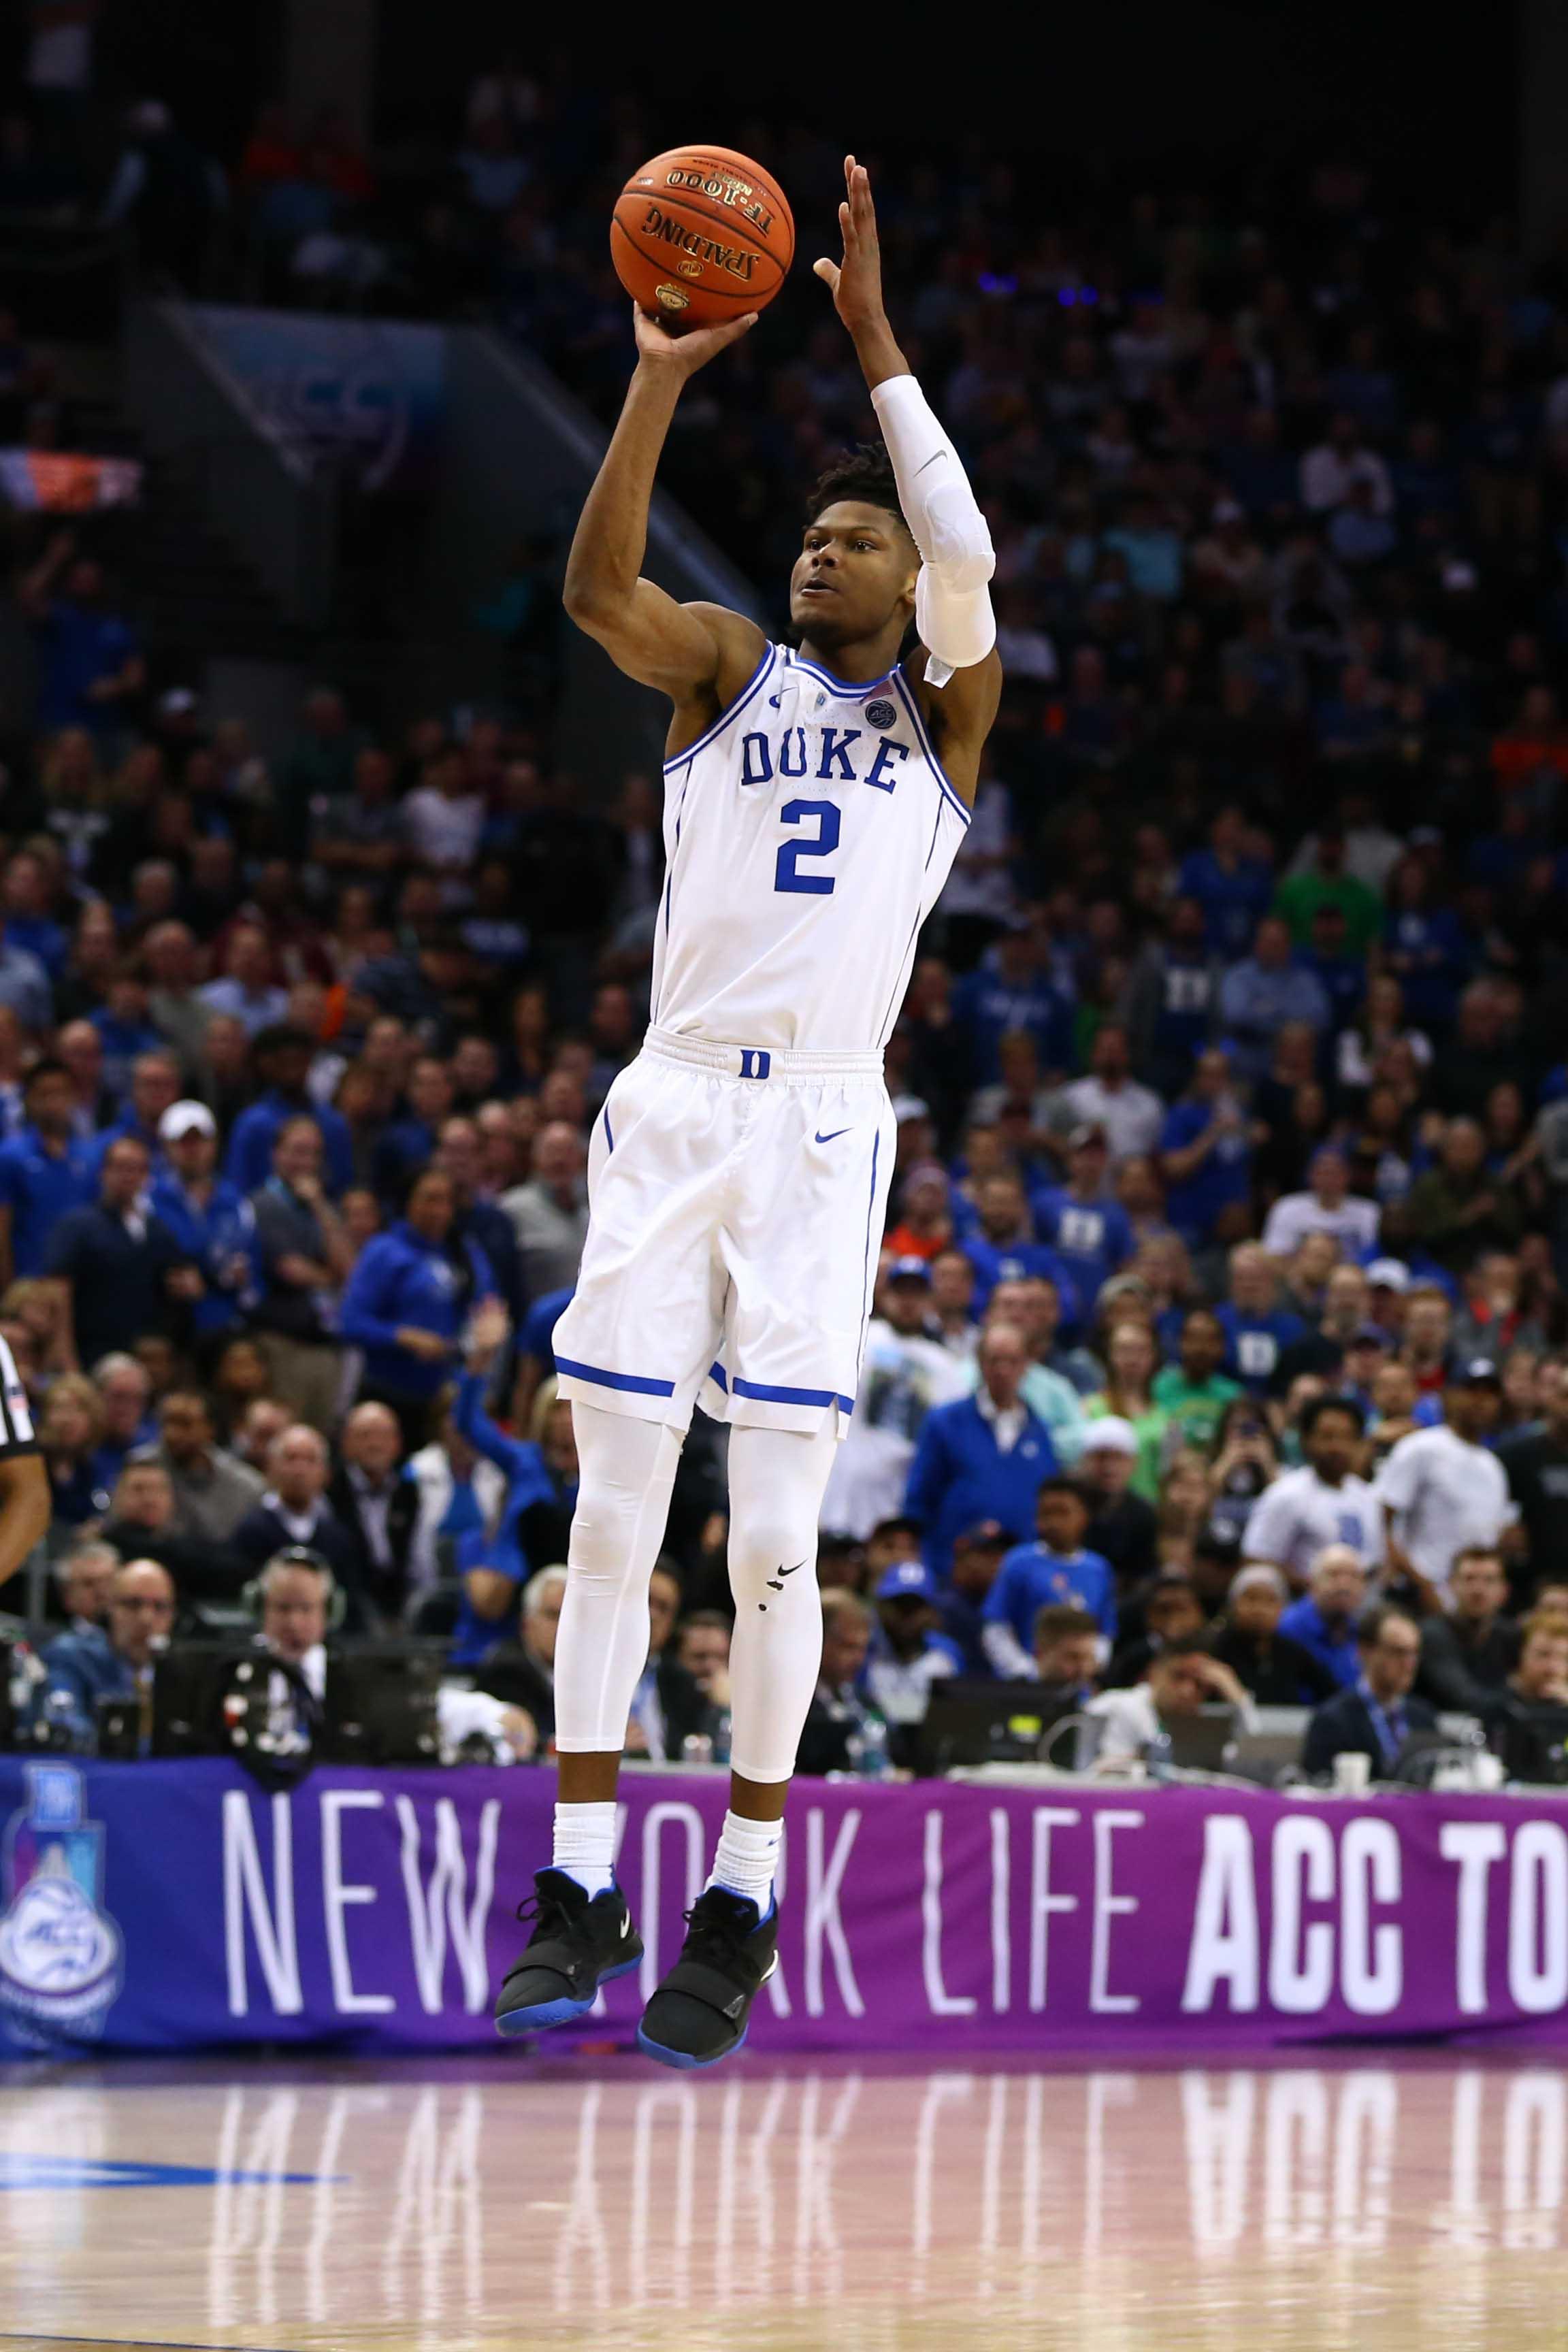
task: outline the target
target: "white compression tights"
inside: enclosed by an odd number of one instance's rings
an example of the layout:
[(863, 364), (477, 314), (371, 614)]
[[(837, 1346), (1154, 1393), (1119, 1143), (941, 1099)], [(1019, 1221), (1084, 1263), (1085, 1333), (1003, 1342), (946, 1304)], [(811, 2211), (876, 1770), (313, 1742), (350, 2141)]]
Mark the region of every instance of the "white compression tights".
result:
[[(822, 1632), (816, 1573), (817, 1517), (837, 1443), (831, 1418), (813, 1435), (742, 1427), (732, 1430), (730, 1449), (730, 1574), (737, 1612), (731, 1666), (733, 1769), (746, 1779), (764, 1783), (787, 1780), (819, 1670)], [(663, 1425), (603, 1411), (577, 1401), (573, 1411), (581, 1476), (554, 1668), (557, 1748), (563, 1753), (619, 1753), (648, 1643), (647, 1588), (666, 1524), (681, 1437)]]

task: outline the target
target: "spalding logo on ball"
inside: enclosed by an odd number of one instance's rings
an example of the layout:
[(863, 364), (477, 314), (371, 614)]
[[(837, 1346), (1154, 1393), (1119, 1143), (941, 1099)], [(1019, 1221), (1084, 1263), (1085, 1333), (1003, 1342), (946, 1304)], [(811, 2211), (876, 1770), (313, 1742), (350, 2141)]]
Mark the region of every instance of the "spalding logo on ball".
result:
[(612, 258), (621, 283), (646, 313), (685, 327), (717, 324), (764, 308), (776, 295), (793, 259), (795, 233), (790, 207), (773, 179), (751, 159), (721, 146), (689, 146), (668, 151), (647, 163), (628, 181), (615, 207), (611, 228)]

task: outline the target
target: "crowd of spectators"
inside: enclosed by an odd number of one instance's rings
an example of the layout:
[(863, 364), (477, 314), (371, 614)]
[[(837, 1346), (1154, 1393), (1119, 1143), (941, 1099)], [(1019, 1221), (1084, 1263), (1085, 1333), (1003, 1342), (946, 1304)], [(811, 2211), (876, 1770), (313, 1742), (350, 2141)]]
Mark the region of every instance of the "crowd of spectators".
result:
[[(1121, 219), (1051, 223), (1007, 163), (900, 168), (878, 179), (891, 306), (987, 506), (1006, 688), (964, 847), (924, 940), (887, 1062), (900, 1124), (895, 1189), (862, 1384), (824, 1518), (828, 1643), (813, 1752), (868, 1754), (945, 1671), (1142, 1688), (1163, 1657), (1179, 1685), (1307, 1703), (1381, 1688), (1367, 1658), (1403, 1654), (1443, 1706), (1500, 1689), (1542, 1650), (1568, 1559), (1568, 1031), (1563, 525), (1568, 499), (1568, 289), (1521, 263), (1505, 233), (1395, 229), (1361, 172), (1334, 165), (1258, 220), (1140, 197)], [(635, 774), (601, 807), (564, 786), (529, 714), (430, 714), (394, 737), (321, 685), (288, 744), (262, 746), (196, 693), (159, 693), (87, 538), (19, 542), (14, 594), (39, 648), (37, 724), (12, 731), (0, 808), (0, 1322), (37, 1405), (59, 1526), (166, 1570), (177, 1610), (222, 1612), (283, 1545), (329, 1563), (353, 1632), (405, 1625), (450, 1642), (454, 1664), (550, 1732), (550, 1664), (575, 1465), (550, 1344), (582, 1248), (585, 1140), (615, 1075), (637, 1050), (663, 853), (656, 788)], [(632, 101), (591, 127), (510, 67), (475, 85), (459, 152), (399, 236), (374, 164), (268, 115), (237, 179), (288, 289), (304, 237), (363, 232), (426, 310), (490, 309), (602, 406), (625, 380), (626, 309), (602, 250), (607, 192), (648, 142)], [(768, 590), (783, 579), (802, 485), (869, 416), (842, 333), (786, 306), (695, 386), (670, 446), (670, 476)], [(677, 1485), (661, 1617), (631, 1737), (656, 1755), (724, 1742), (723, 1436), (700, 1421)], [(780, 172), (806, 199), (828, 160), (796, 138)]]

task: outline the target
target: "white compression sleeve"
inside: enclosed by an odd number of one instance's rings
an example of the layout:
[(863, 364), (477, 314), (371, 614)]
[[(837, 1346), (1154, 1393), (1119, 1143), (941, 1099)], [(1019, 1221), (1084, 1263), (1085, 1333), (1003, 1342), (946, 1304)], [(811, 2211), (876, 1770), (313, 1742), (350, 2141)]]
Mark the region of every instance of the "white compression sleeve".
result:
[(870, 394), (895, 474), (901, 507), (923, 562), (916, 585), (916, 624), (930, 656), (925, 677), (938, 688), (957, 669), (979, 664), (995, 644), (996, 628), (987, 585), (994, 571), (994, 556), (986, 523), (963, 469), (912, 373), (886, 378)]
[(731, 1646), (731, 1766), (741, 1776), (760, 1784), (788, 1780), (820, 1670), (823, 1626), (816, 1569), (818, 1514), (838, 1442), (831, 1413), (815, 1435), (741, 1425), (731, 1429), (729, 1454), (730, 1506), (729, 1572), (736, 1612)]
[(631, 1704), (650, 1648), (648, 1590), (651, 1572), (665, 1534), (672, 1486), (681, 1450), (682, 1433), (663, 1424), (604, 1411), (576, 1401), (573, 1412), (581, 1480), (568, 1548), (568, 1579), (563, 1602), (553, 1669), (557, 1749), (565, 1753), (619, 1753), (624, 1746)]

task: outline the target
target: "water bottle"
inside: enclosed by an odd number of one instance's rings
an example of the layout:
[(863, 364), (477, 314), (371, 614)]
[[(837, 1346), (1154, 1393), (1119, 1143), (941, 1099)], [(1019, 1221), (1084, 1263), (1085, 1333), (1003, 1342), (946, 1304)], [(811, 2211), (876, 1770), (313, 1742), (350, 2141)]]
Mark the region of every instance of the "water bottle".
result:
[(1150, 1779), (1156, 1781), (1171, 1780), (1174, 1773), (1173, 1743), (1169, 1734), (1162, 1726), (1145, 1748), (1145, 1760)]
[(890, 1769), (888, 1743), (888, 1727), (880, 1717), (868, 1713), (862, 1717), (847, 1742), (853, 1771), (859, 1777), (875, 1780), (885, 1777)]
[(713, 1761), (713, 1741), (708, 1735), (693, 1733), (683, 1738), (681, 1748), (681, 1762), (688, 1766), (707, 1766)]

